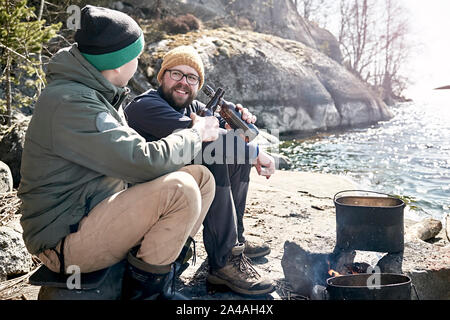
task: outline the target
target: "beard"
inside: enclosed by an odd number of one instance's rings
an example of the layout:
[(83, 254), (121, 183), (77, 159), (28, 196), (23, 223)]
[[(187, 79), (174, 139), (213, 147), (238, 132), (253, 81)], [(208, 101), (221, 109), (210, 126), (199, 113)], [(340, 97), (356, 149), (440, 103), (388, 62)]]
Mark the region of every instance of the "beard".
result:
[[(178, 83), (172, 87), (167, 87), (166, 85), (162, 84), (162, 91), (164, 95), (165, 100), (173, 107), (177, 109), (187, 108), (192, 102), (195, 98), (195, 96), (190, 87), (181, 83)], [(177, 96), (176, 90), (181, 90), (187, 93), (187, 95), (184, 99), (181, 97)]]

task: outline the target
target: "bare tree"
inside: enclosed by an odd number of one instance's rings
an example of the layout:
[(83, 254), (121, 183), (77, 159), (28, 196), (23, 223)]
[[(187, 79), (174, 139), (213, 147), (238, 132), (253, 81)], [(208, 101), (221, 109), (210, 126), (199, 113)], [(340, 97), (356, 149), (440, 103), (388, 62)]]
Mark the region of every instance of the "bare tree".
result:
[(360, 78), (377, 88), (380, 88), (383, 96), (387, 101), (391, 97), (399, 96), (405, 88), (405, 76), (399, 75), (409, 56), (411, 50), (407, 40), (408, 30), (408, 19), (404, 13), (404, 9), (398, 1), (388, 0), (381, 1), (377, 0), (341, 0), (339, 4), (340, 21), (338, 38), (347, 68)]
[(341, 0), (339, 8), (340, 14), (340, 22), (338, 40), (341, 45), (344, 57), (344, 61), (350, 70), (363, 80), (367, 81), (370, 76), (368, 70), (379, 50), (376, 39), (375, 22), (376, 0)]
[(314, 22), (322, 28), (327, 28), (327, 24), (335, 23), (330, 31), (334, 33), (340, 44), (345, 66), (358, 77), (381, 91), (384, 97), (400, 96), (406, 85), (406, 78), (402, 73), (402, 69), (405, 65), (411, 52), (411, 45), (408, 41), (409, 32), (407, 15), (401, 2), (393, 0), (342, 0), (338, 1), (328, 0), (292, 0), (299, 13), (305, 20)]
[(404, 14), (405, 10), (397, 1), (389, 0), (385, 0), (385, 28), (384, 33), (381, 38), (383, 45), (382, 49), (384, 58), (383, 63), (383, 74), (378, 76), (383, 78), (381, 84), (385, 97), (392, 97), (400, 95), (402, 90), (404, 87), (402, 83), (403, 79), (399, 72), (411, 53), (411, 46), (407, 43), (407, 38), (409, 31), (409, 24), (408, 17)]

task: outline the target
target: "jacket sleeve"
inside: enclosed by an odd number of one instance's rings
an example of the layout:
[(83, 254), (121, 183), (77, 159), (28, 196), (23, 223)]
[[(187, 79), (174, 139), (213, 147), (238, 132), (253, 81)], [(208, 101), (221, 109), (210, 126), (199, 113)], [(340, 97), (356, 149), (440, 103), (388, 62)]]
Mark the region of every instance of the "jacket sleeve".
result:
[(197, 131), (193, 129), (185, 129), (174, 133), (161, 140), (153, 142), (148, 142), (135, 131), (120, 121), (99, 102), (93, 99), (80, 98), (79, 102), (71, 96), (70, 102), (62, 104), (53, 115), (52, 124), (52, 149), (58, 155), (82, 166), (87, 167), (108, 176), (119, 178), (131, 183), (139, 183), (151, 180), (180, 168), (191, 161), (201, 149), (202, 145), (200, 137)]
[(125, 112), (129, 125), (137, 131), (145, 136), (151, 135), (159, 139), (166, 137), (177, 130), (188, 128), (190, 127), (192, 122), (191, 118), (178, 112), (171, 107), (162, 99), (150, 96), (145, 96), (132, 102), (126, 107)]

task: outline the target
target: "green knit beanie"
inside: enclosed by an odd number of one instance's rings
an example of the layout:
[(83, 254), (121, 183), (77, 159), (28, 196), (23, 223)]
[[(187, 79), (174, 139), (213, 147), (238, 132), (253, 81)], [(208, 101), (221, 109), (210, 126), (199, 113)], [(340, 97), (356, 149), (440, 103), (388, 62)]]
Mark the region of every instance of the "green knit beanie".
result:
[(88, 5), (81, 10), (81, 27), (75, 34), (75, 40), (82, 55), (95, 67), (100, 71), (114, 69), (118, 68), (134, 59), (140, 54), (144, 47), (144, 38), (142, 30), (136, 22), (129, 16), (119, 11)]

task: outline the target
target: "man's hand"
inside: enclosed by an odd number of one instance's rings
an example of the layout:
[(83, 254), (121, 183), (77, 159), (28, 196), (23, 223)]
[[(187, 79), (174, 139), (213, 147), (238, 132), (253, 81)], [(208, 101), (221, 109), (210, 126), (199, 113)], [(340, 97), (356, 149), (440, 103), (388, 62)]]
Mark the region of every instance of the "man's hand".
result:
[(218, 137), (221, 129), (219, 127), (219, 122), (217, 118), (213, 116), (203, 117), (197, 116), (194, 112), (189, 115), (193, 122), (192, 128), (195, 128), (199, 133), (203, 142), (215, 141)]
[(271, 175), (275, 173), (275, 162), (274, 158), (265, 152), (260, 150), (257, 158), (256, 159), (255, 166), (257, 171), (259, 175), (265, 176), (268, 180), (269, 179)]
[[(257, 119), (254, 115), (250, 113), (248, 109), (243, 107), (241, 104), (236, 104), (236, 108), (241, 112), (242, 116), (241, 118), (248, 123), (254, 124), (255, 123)], [(225, 125), (225, 128), (229, 130), (232, 129), (230, 125), (227, 122)]]

